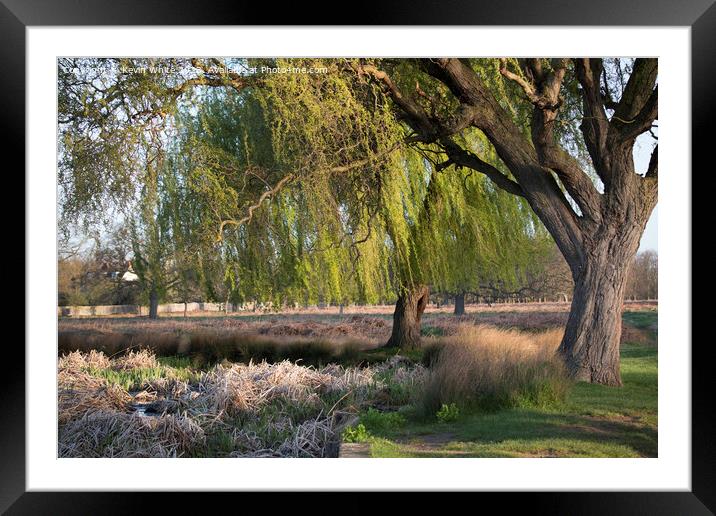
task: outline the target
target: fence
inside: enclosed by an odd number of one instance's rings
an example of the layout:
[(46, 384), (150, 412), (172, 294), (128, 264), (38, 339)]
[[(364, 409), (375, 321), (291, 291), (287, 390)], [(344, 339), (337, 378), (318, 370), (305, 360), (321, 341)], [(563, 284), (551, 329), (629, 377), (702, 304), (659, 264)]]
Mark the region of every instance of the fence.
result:
[[(140, 305), (98, 305), (96, 306), (59, 306), (57, 309), (57, 315), (61, 317), (85, 317), (115, 315), (148, 315), (149, 311), (149, 307)], [(229, 304), (228, 307), (223, 303), (212, 303), (195, 302), (186, 304), (186, 312), (221, 312), (228, 308), (228, 311), (235, 312), (266, 308), (264, 304), (259, 304), (256, 306), (252, 303), (240, 305), (236, 304)], [(158, 304), (158, 313), (183, 313), (185, 309), (184, 303)]]

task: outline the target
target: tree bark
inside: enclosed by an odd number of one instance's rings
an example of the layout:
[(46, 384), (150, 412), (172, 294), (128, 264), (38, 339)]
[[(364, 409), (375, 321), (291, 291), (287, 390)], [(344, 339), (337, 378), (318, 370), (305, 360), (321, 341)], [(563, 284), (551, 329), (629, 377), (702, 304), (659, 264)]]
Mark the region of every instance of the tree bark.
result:
[(150, 302), (149, 309), (149, 319), (158, 319), (158, 310), (159, 298), (158, 293), (156, 287), (152, 287), (150, 293), (149, 304)]
[(398, 298), (394, 312), (392, 334), (385, 346), (403, 349), (414, 349), (420, 346), (421, 338), (421, 317), (427, 305), (429, 297), (429, 288), (423, 284), (409, 288), (405, 288)]
[(454, 314), (459, 316), (465, 314), (465, 296), (464, 292), (459, 292), (455, 297), (455, 301)]
[(622, 324), (622, 312), (629, 268), (636, 253), (642, 232), (650, 211), (646, 211), (627, 223), (607, 223), (592, 244), (585, 247), (584, 259), (579, 269), (575, 273), (575, 285), (569, 317), (559, 352), (563, 356), (570, 376), (576, 380), (615, 386), (622, 385), (620, 373), (620, 343)]

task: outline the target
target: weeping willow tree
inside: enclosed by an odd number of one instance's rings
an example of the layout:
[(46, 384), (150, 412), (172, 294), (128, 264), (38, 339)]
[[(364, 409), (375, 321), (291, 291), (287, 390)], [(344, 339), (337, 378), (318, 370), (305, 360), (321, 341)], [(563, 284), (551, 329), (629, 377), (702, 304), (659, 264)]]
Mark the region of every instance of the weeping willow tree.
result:
[[(243, 88), (240, 92), (220, 89), (205, 92), (198, 104), (180, 116), (181, 134), (180, 155), (192, 157), (184, 163), (184, 174), (201, 207), (202, 227), (196, 229), (224, 260), (224, 279), (234, 301), (271, 300), (274, 304), (357, 301), (369, 303), (391, 296), (391, 251), (385, 244), (387, 219), (399, 215), (392, 223), (396, 229), (407, 224), (401, 210), (396, 211), (389, 203), (391, 195), (400, 191), (407, 178), (402, 167), (403, 128), (396, 122), (383, 95), (375, 88), (354, 88), (354, 79), (337, 74), (334, 62), (298, 63), (294, 60), (289, 64), (328, 69), (328, 74), (282, 74), (262, 79), (260, 87)], [(288, 66), (279, 60), (270, 66)], [(249, 61), (248, 67), (260, 65)]]
[(393, 335), (388, 344), (411, 348), (420, 342), (420, 316), (427, 300), (428, 284), (441, 288), (468, 289), (485, 280), (514, 280), (519, 259), (524, 259), (523, 244), (536, 220), (526, 206), (493, 187), (480, 176), (440, 170), (433, 157), (439, 150), (406, 146), (405, 126), (397, 120), (385, 96), (376, 88), (339, 71), (344, 61), (305, 62), (280, 60), (271, 66), (301, 66), (328, 69), (331, 73), (314, 76), (307, 74), (280, 75), (240, 92), (210, 91), (184, 121), (181, 154), (193, 156), (186, 173), (194, 191), (200, 193), (206, 235), (212, 235), (226, 260), (225, 278), (236, 302), (260, 298), (278, 304), (328, 302), (374, 302), (397, 297)]
[(170, 233), (169, 220), (164, 210), (164, 205), (160, 201), (160, 189), (161, 184), (160, 171), (163, 166), (160, 155), (155, 155), (148, 158), (146, 181), (140, 192), (141, 199), (137, 212), (129, 221), (133, 255), (132, 260), (133, 268), (139, 279), (143, 295), (149, 306), (149, 317), (155, 320), (158, 316), (158, 304), (166, 295), (170, 287), (168, 264), (170, 257)]
[[(420, 317), (427, 303), (428, 287), (458, 291), (488, 280), (510, 281), (524, 256), (522, 243), (534, 234), (535, 220), (522, 201), (495, 188), (478, 173), (443, 166), (448, 157), (443, 147), (414, 139), (414, 130), (397, 115), (391, 98), (381, 87), (352, 72), (351, 61), (342, 60), (67, 60), (60, 63), (61, 146), (60, 181), (64, 188), (64, 215), (71, 216), (106, 213), (107, 205), (130, 212), (139, 208), (145, 222), (144, 252), (147, 274), (151, 263), (167, 263), (163, 253), (172, 248), (198, 271), (209, 295), (239, 301), (260, 300), (276, 303), (369, 302), (397, 298), (391, 346), (412, 347), (420, 341)], [(157, 137), (166, 154), (160, 180), (153, 176), (141, 144), (148, 131), (159, 122), (167, 129)], [(407, 66), (401, 70), (401, 81), (415, 81), (426, 99), (441, 92)], [(475, 131), (462, 134), (462, 143), (487, 153), (492, 149), (482, 133)], [(313, 73), (256, 73), (263, 66), (317, 71)]]

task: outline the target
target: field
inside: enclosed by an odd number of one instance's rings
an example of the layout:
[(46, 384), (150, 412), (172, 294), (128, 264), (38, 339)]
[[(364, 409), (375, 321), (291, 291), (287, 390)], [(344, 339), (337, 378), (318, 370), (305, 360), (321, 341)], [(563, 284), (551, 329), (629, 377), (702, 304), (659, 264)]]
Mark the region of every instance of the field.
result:
[(657, 455), (657, 310), (653, 304), (626, 305), (621, 349), (622, 389), (566, 381), (553, 357), (568, 312), (566, 303), (517, 305), (469, 306), (466, 316), (454, 317), (447, 308), (429, 308), (423, 318), (423, 348), (404, 353), (379, 347), (390, 335), (391, 317), (389, 307), (348, 308), (340, 315), (337, 308), (280, 314), (194, 315), (190, 317), (163, 317), (155, 321), (133, 317), (59, 319), (59, 456), (158, 457), (163, 456), (202, 457), (324, 457), (343, 456), (401, 457), (653, 457)]

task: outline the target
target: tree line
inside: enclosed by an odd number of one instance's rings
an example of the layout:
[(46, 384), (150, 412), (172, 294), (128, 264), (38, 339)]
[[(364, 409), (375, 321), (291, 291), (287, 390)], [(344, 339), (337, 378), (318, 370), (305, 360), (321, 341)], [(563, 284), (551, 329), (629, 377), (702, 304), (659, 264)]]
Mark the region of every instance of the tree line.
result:
[[(68, 252), (69, 246), (62, 246), (58, 262), (58, 305), (64, 306), (111, 305), (149, 305), (151, 287), (132, 275), (132, 243), (126, 232), (120, 228), (104, 238), (98, 238), (81, 250), (74, 249)], [(569, 302), (574, 285), (568, 267), (556, 248), (552, 246), (542, 253), (531, 255), (529, 271), (522, 275), (519, 283), (507, 286), (501, 282), (476, 285), (470, 290), (431, 290), (430, 301), (438, 307), (451, 305), (456, 315), (466, 314), (464, 305), (474, 303), (487, 304), (537, 302)], [(624, 299), (633, 301), (658, 300), (658, 254), (652, 250), (645, 250), (636, 255), (630, 268)], [(195, 271), (188, 279), (184, 288), (170, 288), (159, 301), (164, 303), (227, 302), (226, 290), (220, 281), (210, 289), (204, 288), (199, 272)], [(284, 300), (273, 309), (302, 307), (295, 303), (289, 304)], [(377, 304), (386, 304), (396, 301), (391, 297), (377, 298)], [(252, 305), (258, 305), (267, 301), (259, 297), (248, 302)], [(330, 305), (331, 300), (315, 299), (317, 305)], [(239, 301), (229, 296), (229, 301)]]

